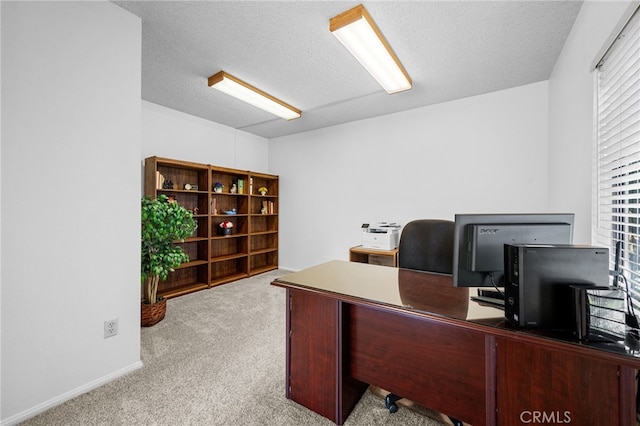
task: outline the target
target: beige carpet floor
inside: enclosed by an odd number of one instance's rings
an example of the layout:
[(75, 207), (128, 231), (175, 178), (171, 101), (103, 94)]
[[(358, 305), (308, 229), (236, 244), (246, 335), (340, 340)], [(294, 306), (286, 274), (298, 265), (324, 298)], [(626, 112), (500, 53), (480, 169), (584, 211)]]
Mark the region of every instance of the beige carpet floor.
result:
[[(80, 396), (22, 423), (29, 426), (118, 425), (259, 425), (279, 426), (332, 425), (332, 422), (285, 398), (285, 290), (270, 285), (271, 281), (287, 271), (274, 271), (177, 298), (168, 301), (166, 318), (156, 326), (141, 329), (141, 353), (144, 367), (97, 389)], [(396, 414), (389, 413), (380, 397), (367, 390), (347, 420), (345, 426), (367, 425), (436, 426), (442, 424), (411, 409), (401, 408)]]

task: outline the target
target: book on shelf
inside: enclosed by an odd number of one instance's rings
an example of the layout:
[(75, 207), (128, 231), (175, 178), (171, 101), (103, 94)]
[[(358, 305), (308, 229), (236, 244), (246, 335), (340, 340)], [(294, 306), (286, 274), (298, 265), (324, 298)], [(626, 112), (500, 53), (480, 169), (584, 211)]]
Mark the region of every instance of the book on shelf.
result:
[(249, 194), (253, 194), (253, 179), (251, 176), (249, 179)]
[(238, 190), (238, 194), (244, 194), (244, 180), (242, 179), (238, 179), (237, 184)]
[(163, 189), (163, 186), (165, 181), (165, 177), (158, 171), (156, 171), (156, 189)]
[(262, 205), (261, 214), (274, 214), (275, 212), (275, 205), (273, 201), (269, 201), (265, 200), (263, 202), (262, 200)]
[(217, 200), (214, 196), (212, 199), (212, 206), (211, 210), (213, 215), (217, 215)]

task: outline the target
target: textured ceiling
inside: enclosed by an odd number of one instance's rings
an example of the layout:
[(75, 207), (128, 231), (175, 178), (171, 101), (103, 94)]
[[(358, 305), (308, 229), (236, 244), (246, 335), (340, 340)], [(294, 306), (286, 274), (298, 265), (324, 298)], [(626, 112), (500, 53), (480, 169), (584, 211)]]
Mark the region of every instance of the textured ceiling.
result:
[[(359, 2), (293, 1), (113, 1), (142, 19), (142, 99), (268, 138), (291, 134), (523, 85), (548, 79), (582, 3), (571, 1), (378, 1), (363, 2), (412, 78), (413, 89), (389, 96), (328, 30), (330, 18), (358, 4)], [(208, 87), (207, 78), (221, 69), (302, 110), (302, 118), (290, 121), (283, 120)]]

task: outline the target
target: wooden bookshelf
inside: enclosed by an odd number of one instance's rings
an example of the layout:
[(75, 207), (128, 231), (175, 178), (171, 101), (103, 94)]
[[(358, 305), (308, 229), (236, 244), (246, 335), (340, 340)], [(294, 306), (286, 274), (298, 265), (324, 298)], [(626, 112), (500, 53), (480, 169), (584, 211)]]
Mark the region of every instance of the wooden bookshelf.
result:
[[(250, 275), (254, 275), (278, 268), (278, 258), (278, 176), (254, 173), (250, 177), (250, 186), (252, 193), (250, 200), (250, 210), (249, 215), (251, 235), (249, 249), (249, 267)], [(259, 194), (258, 190), (263, 187), (267, 189), (267, 193), (263, 195)]]
[[(183, 264), (164, 281), (160, 283), (159, 294), (167, 298), (174, 297), (223, 284), (278, 268), (278, 176), (267, 174), (157, 157), (145, 158), (145, 194), (155, 198), (162, 193), (171, 197), (193, 212), (198, 225), (196, 233), (181, 244), (190, 258), (189, 262)], [(219, 224), (228, 220), (234, 224), (230, 235), (221, 235)], [(222, 183), (223, 187), (218, 193), (214, 188), (215, 183)], [(258, 194), (258, 188), (267, 188), (267, 195)]]

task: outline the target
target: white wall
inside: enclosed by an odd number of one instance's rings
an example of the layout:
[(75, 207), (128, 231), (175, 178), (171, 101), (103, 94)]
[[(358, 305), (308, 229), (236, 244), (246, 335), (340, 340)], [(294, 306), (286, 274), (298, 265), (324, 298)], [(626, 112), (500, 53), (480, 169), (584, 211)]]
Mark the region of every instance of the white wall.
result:
[(604, 2), (586, 1), (583, 5), (549, 80), (549, 188), (550, 208), (559, 211), (570, 211), (576, 213), (576, 219), (574, 241), (580, 243), (591, 243), (591, 222), (593, 163), (594, 120), (594, 75), (590, 66), (622, 17), (628, 10), (631, 2)]
[(264, 138), (170, 109), (143, 100), (142, 105), (142, 158), (156, 156), (253, 171), (268, 172), (268, 140)]
[(348, 259), (348, 248), (361, 243), (360, 225), (367, 222), (392, 221), (404, 224), (413, 219), (424, 218), (454, 219), (454, 213), (507, 212), (543, 212), (548, 210), (547, 82), (541, 82), (525, 86), (380, 117), (270, 140), (270, 172), (280, 175), (280, 265), (285, 268), (300, 269), (331, 259)]
[[(2, 424), (13, 424), (140, 366), (139, 287), (139, 201), (141, 33), (141, 20), (109, 2), (2, 2), (2, 239), (2, 331)], [(119, 335), (103, 339), (103, 321), (119, 318)]]

